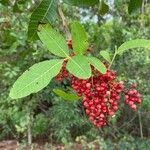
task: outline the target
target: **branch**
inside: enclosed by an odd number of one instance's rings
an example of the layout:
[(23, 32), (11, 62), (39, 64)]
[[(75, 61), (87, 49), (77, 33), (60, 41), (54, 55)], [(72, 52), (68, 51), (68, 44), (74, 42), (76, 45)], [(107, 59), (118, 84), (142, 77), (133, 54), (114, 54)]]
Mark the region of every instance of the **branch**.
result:
[(64, 28), (67, 35), (67, 38), (70, 39), (71, 39), (71, 35), (69, 30), (67, 21), (62, 10), (61, 6), (59, 5), (58, 9), (60, 17), (61, 17), (62, 23)]

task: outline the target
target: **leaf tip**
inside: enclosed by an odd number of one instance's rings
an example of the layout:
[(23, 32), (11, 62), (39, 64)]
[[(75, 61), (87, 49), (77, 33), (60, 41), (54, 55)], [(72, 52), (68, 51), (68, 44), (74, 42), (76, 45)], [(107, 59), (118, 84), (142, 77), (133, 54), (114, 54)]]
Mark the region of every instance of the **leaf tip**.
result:
[(9, 97), (12, 99), (16, 99), (13, 94), (12, 89), (9, 94)]

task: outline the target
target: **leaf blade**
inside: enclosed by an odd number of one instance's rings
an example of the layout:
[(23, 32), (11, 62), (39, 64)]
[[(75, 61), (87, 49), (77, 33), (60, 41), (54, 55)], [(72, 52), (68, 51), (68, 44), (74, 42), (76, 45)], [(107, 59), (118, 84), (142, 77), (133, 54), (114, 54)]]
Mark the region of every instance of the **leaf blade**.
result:
[(53, 89), (53, 92), (59, 96), (66, 100), (78, 100), (81, 98), (79, 97), (78, 96), (74, 94), (70, 94), (63, 91), (59, 89)]
[(28, 27), (28, 40), (30, 41), (39, 39), (38, 38), (37, 31), (39, 23), (45, 23), (50, 22), (51, 24), (55, 24), (55, 22), (58, 16), (57, 7), (57, 1), (59, 0), (43, 0), (37, 7), (33, 12), (30, 18), (30, 21)]
[(80, 55), (84, 54), (85, 50), (86, 51), (88, 47), (88, 40), (84, 27), (78, 22), (73, 22), (71, 25), (71, 33), (72, 37), (73, 49), (75, 53)]
[(68, 61), (68, 62), (66, 67), (69, 72), (75, 76), (81, 79), (86, 79), (90, 77), (91, 75), (91, 68), (89, 63), (88, 62), (86, 57), (82, 55), (77, 55), (73, 57)]
[(101, 50), (103, 51), (100, 51), (100, 55), (108, 62), (111, 63), (111, 58), (109, 52), (105, 50)]
[(48, 24), (44, 25), (40, 25), (39, 28), (40, 32), (39, 30), (38, 35), (40, 39), (46, 48), (48, 48), (49, 51), (53, 54), (60, 57), (68, 57), (69, 53), (69, 50), (65, 40), (61, 34), (60, 34), (56, 31)]
[(9, 95), (12, 99), (16, 99), (24, 97), (29, 95), (33, 93), (35, 93), (39, 91), (48, 85), (51, 79), (58, 74), (61, 68), (63, 60), (57, 60), (57, 59), (55, 60), (45, 61), (35, 64), (27, 70), (17, 79), (12, 88)]
[(90, 64), (94, 66), (97, 70), (103, 74), (105, 74), (107, 70), (106, 67), (98, 58), (94, 57), (87, 57), (88, 60)]
[(106, 14), (109, 10), (109, 6), (103, 1), (105, 0), (102, 0), (100, 3), (99, 12), (101, 16), (102, 14), (102, 16)]
[(116, 53), (120, 55), (122, 55), (122, 53), (126, 50), (134, 48), (150, 48), (150, 40), (140, 39), (136, 39), (134, 40), (128, 41), (124, 43), (117, 49)]

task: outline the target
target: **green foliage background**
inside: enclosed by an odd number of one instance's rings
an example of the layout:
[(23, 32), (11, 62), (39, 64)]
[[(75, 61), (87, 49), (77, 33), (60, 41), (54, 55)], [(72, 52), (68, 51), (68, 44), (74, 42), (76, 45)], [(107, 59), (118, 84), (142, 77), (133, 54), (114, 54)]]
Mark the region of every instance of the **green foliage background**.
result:
[[(31, 13), (36, 6), (38, 1), (36, 3), (32, 4), (31, 0), (24, 0), (14, 4), (10, 2), (6, 3), (0, 3), (0, 80), (0, 134), (0, 140), (7, 139), (16, 139), (20, 141), (27, 139), (27, 134), (28, 124), (31, 123), (32, 129), (33, 139), (48, 140), (48, 141), (62, 143), (66, 145), (75, 141), (83, 144), (97, 140), (101, 146), (107, 149), (116, 146), (112, 143), (118, 143), (117, 148), (120, 149), (127, 149), (133, 147), (133, 149), (148, 149), (150, 132), (149, 128), (150, 118), (150, 100), (150, 80), (149, 76), (150, 62), (150, 52), (143, 49), (129, 50), (120, 57), (118, 56), (112, 67), (117, 71), (120, 79), (127, 80), (132, 83), (137, 81), (139, 85), (138, 89), (142, 95), (143, 102), (136, 112), (131, 111), (127, 106), (125, 107), (120, 106), (118, 113), (115, 118), (113, 118), (108, 126), (101, 129), (97, 129), (90, 123), (85, 115), (80, 101), (67, 101), (62, 99), (55, 95), (52, 91), (53, 88), (60, 88), (66, 90), (70, 87), (66, 81), (59, 83), (55, 81), (52, 83), (42, 91), (34, 95), (22, 99), (12, 100), (8, 97), (9, 91), (15, 80), (28, 68), (37, 62), (55, 58), (47, 50), (43, 48), (41, 42), (28, 42), (27, 38), (28, 24)], [(109, 13), (109, 15), (102, 16), (98, 14), (98, 5), (88, 9), (87, 8), (81, 9), (66, 4), (62, 4), (63, 9), (68, 22), (68, 23), (76, 19), (81, 21), (85, 27), (87, 33), (93, 48), (92, 52), (94, 56), (98, 56), (100, 50), (109, 49), (112, 54), (114, 53), (115, 46), (119, 47), (124, 42), (133, 39), (141, 38), (146, 39), (150, 39), (150, 5), (149, 3), (145, 5), (142, 12), (140, 10), (136, 13), (128, 14), (128, 3), (123, 3), (119, 0), (115, 0), (114, 4)], [(61, 31), (61, 33), (65, 35), (60, 18), (56, 23), (55, 28)]]

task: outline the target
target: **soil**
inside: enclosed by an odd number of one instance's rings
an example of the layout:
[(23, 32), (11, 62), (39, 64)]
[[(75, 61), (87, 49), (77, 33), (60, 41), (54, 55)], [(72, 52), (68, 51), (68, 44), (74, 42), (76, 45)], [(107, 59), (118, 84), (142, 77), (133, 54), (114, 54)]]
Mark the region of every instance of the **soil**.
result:
[[(45, 150), (44, 146), (45, 148), (44, 144), (37, 144), (37, 143), (32, 145), (35, 145), (31, 147), (28, 147), (30, 146), (24, 147), (20, 145), (19, 144), (17, 141), (13, 140), (8, 140), (10, 141), (1, 141), (0, 144), (0, 150)], [(63, 146), (59, 145), (54, 145), (53, 150), (65, 150)], [(51, 148), (46, 148), (46, 150), (51, 150)]]
[(0, 144), (0, 150), (20, 150), (19, 147), (19, 143), (16, 141), (14, 140), (10, 140), (12, 141), (1, 141)]
[[(65, 148), (63, 145), (59, 144), (53, 144), (53, 146), (50, 142), (48, 145), (48, 142), (46, 147), (46, 143), (41, 144), (39, 143), (34, 143), (31, 147), (27, 146), (20, 145), (18, 141), (14, 140), (9, 140), (7, 141), (1, 141), (0, 144), (0, 150), (83, 150), (82, 145), (80, 144), (74, 143), (72, 146), (72, 147)], [(99, 146), (95, 143), (93, 143), (95, 146), (94, 150), (99, 150)], [(86, 150), (90, 150), (88, 147)], [(51, 147), (52, 145), (52, 149)]]

